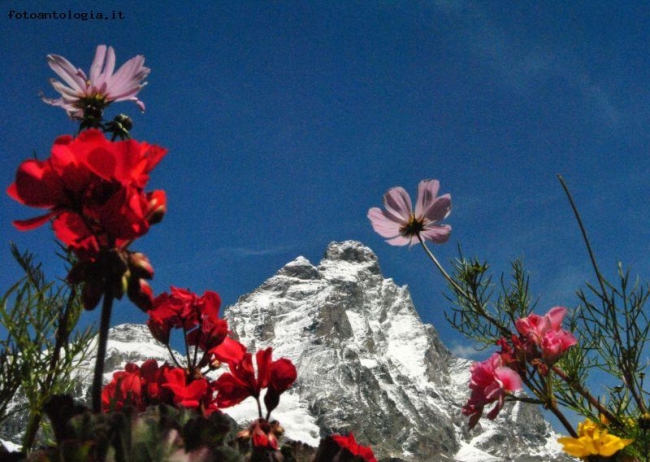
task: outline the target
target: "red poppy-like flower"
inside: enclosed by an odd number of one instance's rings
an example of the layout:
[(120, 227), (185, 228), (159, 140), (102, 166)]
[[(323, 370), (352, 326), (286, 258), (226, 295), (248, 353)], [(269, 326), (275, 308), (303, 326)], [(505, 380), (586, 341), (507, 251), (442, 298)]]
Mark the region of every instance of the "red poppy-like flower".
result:
[(166, 364), (159, 366), (156, 360), (151, 359), (138, 366), (132, 363), (127, 363), (124, 370), (115, 372), (111, 381), (102, 389), (102, 407), (103, 411), (118, 410), (126, 406), (132, 406), (141, 411), (150, 405), (164, 404), (195, 409), (200, 409), (207, 415), (217, 409), (214, 399), (214, 389), (206, 379), (201, 377), (190, 380), (185, 369), (173, 368)]
[(174, 395), (174, 404), (180, 406), (193, 409), (197, 409), (204, 402), (212, 403), (212, 390), (207, 380), (203, 378), (195, 379), (187, 384), (187, 374), (185, 370), (180, 368), (174, 368), (165, 372), (164, 376), (166, 381), (162, 386), (172, 391)]
[(211, 363), (236, 363), (242, 361), (246, 352), (246, 347), (239, 342), (230, 337), (226, 336), (221, 344), (211, 349), (209, 352), (211, 356)]
[(295, 367), (290, 360), (284, 358), (272, 362), (272, 347), (256, 352), (257, 375), (253, 366), (252, 355), (247, 352), (240, 361), (229, 363), (230, 372), (222, 374), (215, 383), (215, 387), (218, 391), (216, 403), (220, 407), (229, 407), (237, 404), (251, 396), (259, 400), (261, 390), (268, 387), (275, 396), (271, 398), (266, 408), (269, 413), (277, 406), (280, 394), (287, 390), (295, 382), (297, 375)]
[(61, 56), (52, 54), (47, 56), (48, 63), (52, 69), (64, 82), (51, 79), (51, 83), (55, 90), (61, 94), (61, 98), (53, 99), (42, 97), (43, 101), (54, 106), (63, 107), (71, 118), (83, 119), (85, 110), (89, 107), (101, 110), (112, 102), (127, 101), (134, 101), (143, 112), (146, 106), (135, 96), (146, 83), (143, 81), (151, 70), (144, 66), (144, 57), (140, 55), (130, 59), (115, 72), (115, 53), (112, 47), (99, 44), (88, 77), (83, 70), (73, 66), (68, 60)]
[(153, 277), (153, 268), (142, 254), (131, 254), (127, 249), (133, 240), (145, 234), (152, 223), (159, 221), (166, 202), (164, 192), (145, 193), (144, 188), (149, 178), (149, 174), (166, 153), (166, 149), (133, 140), (114, 142), (108, 141), (99, 130), (88, 130), (76, 137), (62, 136), (55, 141), (50, 158), (43, 161), (27, 159), (18, 169), (15, 182), (10, 185), (7, 191), (12, 198), (25, 205), (46, 209), (46, 214), (30, 219), (13, 221), (19, 230), (31, 230), (52, 219), (54, 233), (80, 260), (68, 275), (71, 282), (84, 283), (83, 295), (86, 308), (91, 309), (97, 304), (102, 294), (109, 292), (119, 299), (128, 287), (129, 296), (142, 308), (150, 307), (152, 299), (148, 286), (140, 280)]
[(407, 192), (401, 187), (391, 188), (384, 196), (384, 210), (374, 207), (369, 210), (367, 215), (375, 231), (387, 240), (389, 244), (399, 246), (410, 244), (417, 242), (418, 238), (440, 244), (445, 243), (449, 238), (451, 231), (451, 226), (439, 223), (451, 213), (451, 198), (449, 194), (438, 196), (439, 186), (439, 180), (424, 180), (419, 183), (417, 201), (414, 211), (411, 200)]
[(114, 372), (112, 381), (103, 388), (102, 393), (102, 407), (104, 411), (113, 410), (118, 410), (128, 405), (134, 406), (140, 410), (144, 409), (143, 403), (142, 389), (143, 381), (140, 375), (140, 369), (137, 365), (128, 363), (123, 371)]
[(269, 368), (269, 383), (267, 391), (264, 398), (265, 407), (269, 413), (277, 407), (280, 399), (280, 395), (290, 388), (297, 378), (297, 372), (295, 367), (291, 361), (285, 358), (278, 359), (280, 360), (272, 362)]
[[(77, 137), (63, 136), (56, 140), (51, 152), (51, 157), (45, 161), (27, 160), (18, 169), (15, 182), (8, 188), (8, 194), (19, 202), (32, 207), (49, 209), (48, 213), (31, 219), (13, 221), (20, 230), (34, 229), (52, 218), (56, 234), (65, 244), (75, 248), (91, 249), (103, 245), (115, 246), (145, 234), (149, 227), (149, 214), (153, 212), (149, 197), (142, 191), (149, 178), (149, 173), (167, 152), (163, 148), (134, 140), (111, 142), (98, 130), (87, 130)], [(153, 208), (159, 209), (164, 196), (158, 193)]]
[(212, 291), (207, 291), (200, 297), (187, 290), (171, 287), (170, 293), (163, 293), (154, 299), (153, 306), (149, 313), (150, 317), (147, 323), (152, 334), (157, 340), (165, 344), (169, 344), (171, 329), (183, 328), (185, 332), (188, 344), (195, 346), (206, 352), (219, 346), (224, 340), (228, 332), (227, 322), (219, 317), (221, 300), (218, 294)]
[(503, 406), (508, 392), (517, 391), (522, 389), (522, 381), (520, 376), (513, 370), (503, 365), (502, 357), (497, 353), (495, 353), (485, 361), (473, 363), (470, 369), (471, 375), (469, 386), (471, 393), (469, 401), (462, 409), (463, 414), (470, 416), (469, 427), (473, 428), (481, 417), (483, 410), (485, 406), (496, 401), (497, 403), (487, 416), (491, 420), (495, 418)]
[(341, 448), (350, 452), (354, 456), (361, 457), (364, 461), (369, 462), (377, 462), (377, 461), (371, 448), (364, 446), (358, 444), (354, 437), (353, 433), (351, 432), (346, 436), (336, 434), (331, 436), (331, 437)]

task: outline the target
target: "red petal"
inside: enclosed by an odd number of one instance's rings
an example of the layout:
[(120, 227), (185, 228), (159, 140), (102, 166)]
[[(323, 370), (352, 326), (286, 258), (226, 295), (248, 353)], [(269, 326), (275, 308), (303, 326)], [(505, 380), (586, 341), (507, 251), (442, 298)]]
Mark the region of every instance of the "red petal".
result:
[(56, 213), (51, 211), (50, 213), (40, 216), (24, 220), (14, 220), (13, 223), (15, 227), (19, 230), (24, 231), (34, 229), (42, 225), (51, 219)]

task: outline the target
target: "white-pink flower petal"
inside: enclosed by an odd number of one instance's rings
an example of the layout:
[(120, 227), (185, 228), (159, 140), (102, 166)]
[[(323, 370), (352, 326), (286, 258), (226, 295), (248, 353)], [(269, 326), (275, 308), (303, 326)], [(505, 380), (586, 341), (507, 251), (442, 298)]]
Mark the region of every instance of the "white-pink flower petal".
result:
[(416, 218), (425, 215), (427, 209), (435, 202), (439, 189), (439, 180), (422, 180), (418, 186), (418, 193), (415, 211)]
[(105, 45), (98, 45), (89, 73), (89, 79), (81, 69), (77, 69), (66, 59), (57, 55), (48, 55), (48, 63), (55, 73), (61, 78), (63, 82), (52, 80), (51, 82), (55, 90), (63, 96), (58, 99), (53, 99), (42, 96), (42, 100), (48, 104), (63, 107), (72, 118), (82, 118), (88, 100), (92, 100), (94, 104), (100, 104), (100, 110), (112, 102), (127, 101), (134, 101), (143, 112), (145, 105), (136, 96), (146, 83), (142, 81), (148, 76), (150, 70), (144, 66), (144, 57), (140, 55), (131, 58), (114, 73), (116, 60), (113, 48)]

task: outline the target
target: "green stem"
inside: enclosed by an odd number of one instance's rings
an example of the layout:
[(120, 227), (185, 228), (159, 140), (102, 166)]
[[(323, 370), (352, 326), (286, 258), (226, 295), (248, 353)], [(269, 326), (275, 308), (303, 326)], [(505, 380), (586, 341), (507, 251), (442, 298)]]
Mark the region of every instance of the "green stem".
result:
[(482, 316), (495, 326), (505, 338), (510, 337), (510, 331), (503, 326), (500, 322), (489, 314), (481, 304), (476, 297), (469, 294), (449, 275), (439, 262), (435, 256), (426, 245), (422, 238), (418, 235), (418, 239), (429, 258), (431, 259), (439, 271), (452, 287), (456, 291), (457, 295), (461, 296), (467, 300)]
[(602, 414), (609, 421), (620, 427), (621, 424), (617, 416), (616, 416), (601, 404), (599, 400), (592, 396), (590, 392), (577, 381), (573, 380), (561, 369), (557, 366), (552, 366), (551, 370), (570, 387), (587, 400), (591, 406), (595, 407), (601, 415)]
[(30, 413), (28, 423), (25, 430), (25, 434), (23, 440), (23, 452), (28, 455), (32, 447), (42, 419), (43, 414), (39, 411), (34, 412)]
[[(60, 353), (64, 344), (67, 344), (70, 331), (68, 327), (69, 312), (73, 309), (72, 305), (76, 295), (74, 286), (70, 292), (66, 306), (60, 309), (58, 317), (58, 323), (55, 336), (56, 336), (55, 344), (49, 364), (49, 369), (40, 394), (41, 399), (51, 397), (51, 392), (52, 388), (55, 384), (56, 370), (59, 366)], [(25, 432), (23, 440), (23, 450), (28, 454), (34, 444), (35, 439), (43, 416), (42, 412), (38, 411), (31, 414)]]
[(257, 397), (255, 397), (257, 404), (258, 411), (259, 417), (261, 420), (263, 417), (262, 410), (260, 400), (258, 395)]
[(101, 397), (103, 381), (103, 376), (105, 359), (112, 307), (113, 297), (110, 293), (104, 293), (102, 309), (99, 333), (96, 362), (92, 387), (92, 396), (93, 412), (97, 413), (101, 413)]
[(593, 267), (597, 277), (603, 295), (607, 294), (603, 277), (596, 262), (595, 256), (593, 251), (580, 215), (574, 202), (571, 194), (562, 176), (561, 175), (557, 175), (559, 181), (566, 194), (575, 217), (578, 224)]
[(419, 234), (417, 236), (420, 243), (428, 256), (433, 262), (442, 275), (457, 292), (469, 301), (471, 302), (472, 298), (455, 282), (438, 261), (434, 255), (429, 249)]

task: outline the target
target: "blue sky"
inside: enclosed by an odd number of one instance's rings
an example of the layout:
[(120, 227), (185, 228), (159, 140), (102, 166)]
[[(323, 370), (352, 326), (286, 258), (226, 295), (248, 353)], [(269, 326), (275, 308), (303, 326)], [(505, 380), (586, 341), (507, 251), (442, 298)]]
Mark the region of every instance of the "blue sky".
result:
[[(169, 154), (153, 173), (150, 188), (166, 189), (170, 206), (166, 219), (133, 247), (148, 254), (156, 271), (153, 287), (157, 294), (173, 285), (198, 291), (217, 290), (228, 305), (275, 273), (284, 264), (301, 254), (317, 264), (329, 241), (351, 239), (362, 241), (378, 254), (384, 275), (409, 286), (420, 316), (437, 327), (445, 344), (460, 351), (467, 344), (445, 324), (444, 283), (419, 248), (392, 248), (374, 233), (365, 215), (369, 207), (378, 206), (386, 189), (400, 184), (413, 194), (420, 179), (439, 178), (442, 193), (451, 193), (454, 209), (448, 221), (454, 228), (449, 244), (433, 248), (442, 262), (455, 258), (459, 242), (467, 255), (488, 259), (497, 275), (515, 258), (523, 257), (542, 313), (554, 305), (576, 306), (575, 288), (593, 278), (579, 231), (555, 174), (562, 174), (571, 187), (605, 274), (613, 276), (619, 259), (643, 277), (648, 276), (648, 197), (650, 94), (648, 87), (650, 14), (644, 2), (563, 2), (377, 1), (373, 2), (229, 1), (182, 4), (178, 2), (0, 2), (1, 77), (0, 184), (9, 186), (20, 163), (35, 151), (43, 159), (56, 136), (77, 130), (62, 110), (41, 103), (38, 92), (56, 96), (47, 79), (54, 76), (44, 59), (48, 53), (62, 54), (76, 66), (88, 70), (98, 43), (114, 46), (119, 64), (140, 53), (152, 71), (140, 96), (148, 108), (143, 115), (129, 102), (109, 107), (107, 117), (124, 111), (134, 117), (133, 137), (169, 148)], [(17, 279), (17, 265), (10, 260), (9, 241), (35, 252), (53, 277), (66, 274), (54, 254), (53, 236), (47, 227), (21, 234), (10, 225), (12, 219), (33, 216), (35, 211), (14, 202), (6, 195), (0, 198), (1, 290)], [(123, 13), (124, 20), (9, 19), (9, 11), (21, 12)], [(146, 317), (126, 302), (116, 308), (113, 322), (143, 321)]]

